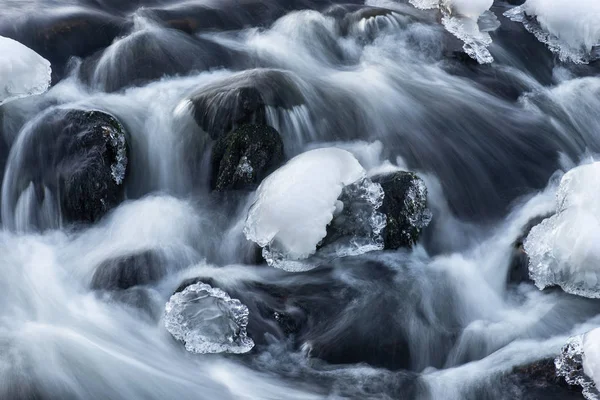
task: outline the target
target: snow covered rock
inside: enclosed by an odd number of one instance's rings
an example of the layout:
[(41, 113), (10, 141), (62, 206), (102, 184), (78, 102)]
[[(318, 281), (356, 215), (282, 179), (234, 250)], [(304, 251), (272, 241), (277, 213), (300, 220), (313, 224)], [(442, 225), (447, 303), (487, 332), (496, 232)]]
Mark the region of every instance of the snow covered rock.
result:
[[(488, 64), (493, 62), (494, 60), (488, 48), (492, 43), (492, 38), (487, 31), (492, 30), (498, 25), (488, 23), (480, 25), (478, 23), (485, 13), (487, 19), (495, 19), (494, 15), (488, 11), (493, 4), (493, 0), (409, 0), (416, 8), (426, 9), (439, 8), (443, 16), (442, 23), (447, 31), (458, 38), (464, 43), (463, 50), (472, 58), (481, 64)], [(485, 24), (486, 27), (482, 29)]]
[(600, 189), (600, 162), (577, 167), (565, 174), (560, 183), (557, 194), (557, 213), (533, 228), (524, 242), (524, 248), (530, 259), (529, 266), (530, 277), (540, 289), (556, 285), (560, 286), (565, 292), (591, 298), (600, 298), (600, 250), (597, 244), (600, 239), (600, 204), (597, 200), (597, 194)]
[[(366, 197), (373, 196), (369, 201), (373, 211), (380, 207), (383, 195), (380, 186), (365, 178), (366, 172), (354, 156), (347, 151), (336, 148), (322, 148), (303, 153), (293, 159), (266, 178), (258, 188), (255, 200), (248, 213), (245, 225), (244, 232), (247, 238), (263, 247), (263, 255), (269, 265), (290, 271), (298, 271), (313, 268), (314, 264), (301, 262), (313, 255), (328, 233), (328, 226), (336, 216), (342, 215), (346, 204), (339, 200), (345, 187), (355, 183), (364, 187), (357, 191), (363, 193)], [(334, 249), (335, 255), (354, 255), (375, 249), (358, 239), (353, 244), (351, 239), (349, 245)], [(373, 230), (381, 223), (374, 217)]]
[(387, 221), (384, 238), (386, 249), (397, 249), (401, 247), (412, 247), (418, 240), (423, 228), (429, 225), (432, 217), (431, 211), (427, 207), (427, 189), (423, 181), (416, 174), (409, 172), (397, 172), (389, 175), (378, 176), (372, 179), (381, 185), (385, 194), (381, 211), (386, 215)]
[(580, 64), (589, 62), (600, 58), (600, 25), (598, 21), (600, 17), (600, 2), (593, 0), (527, 0), (524, 4), (508, 11), (504, 14), (514, 21), (523, 23), (526, 29), (534, 35), (540, 41), (546, 44), (550, 50), (558, 55), (561, 61), (569, 61)]
[(175, 293), (166, 305), (164, 321), (166, 329), (178, 340), (184, 342), (187, 350), (194, 353), (220, 353), (225, 352), (238, 354), (250, 351), (254, 346), (254, 342), (247, 335), (248, 317), (249, 313), (248, 308), (237, 299), (233, 299), (221, 289), (213, 288), (209, 285), (199, 282), (186, 287), (183, 291)]
[(50, 62), (45, 59), (29, 48), (14, 40), (0, 36), (0, 54), (2, 54), (0, 61), (0, 104), (17, 98), (44, 93), (49, 88), (51, 81), (51, 69)]
[(265, 177), (268, 172), (282, 163), (284, 159), (283, 143), (277, 130), (267, 125), (243, 125), (229, 133), (220, 135), (215, 144), (212, 154), (212, 188), (219, 191), (244, 189), (257, 184)]
[(596, 400), (600, 399), (600, 393), (597, 388), (600, 381), (600, 329), (595, 329), (585, 334), (572, 337), (563, 348), (560, 355), (555, 359), (556, 374), (564, 378), (569, 384), (580, 386), (583, 391), (583, 396), (588, 400)]

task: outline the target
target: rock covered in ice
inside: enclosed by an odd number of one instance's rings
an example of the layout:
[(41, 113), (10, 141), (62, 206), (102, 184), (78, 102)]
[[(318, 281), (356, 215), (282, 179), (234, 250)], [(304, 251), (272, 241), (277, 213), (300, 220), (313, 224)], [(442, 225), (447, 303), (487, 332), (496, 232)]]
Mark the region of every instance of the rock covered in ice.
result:
[(593, 0), (527, 0), (524, 4), (508, 11), (504, 14), (512, 20), (523, 24), (528, 31), (535, 35), (538, 40), (546, 44), (550, 50), (558, 55), (561, 61), (571, 61), (575, 63), (587, 63), (600, 57), (600, 25), (598, 21), (600, 17), (600, 2)]
[(175, 293), (166, 304), (164, 321), (166, 329), (178, 340), (184, 342), (187, 350), (194, 353), (220, 353), (225, 352), (238, 354), (250, 351), (254, 346), (254, 342), (247, 335), (248, 317), (249, 313), (248, 308), (237, 299), (233, 299), (222, 290), (201, 282), (186, 287), (183, 291)]
[(492, 43), (492, 39), (488, 32), (488, 29), (482, 29), (478, 23), (484, 13), (488, 14), (489, 18), (493, 18), (493, 14), (488, 11), (493, 4), (493, 0), (409, 0), (415, 7), (423, 9), (439, 8), (443, 16), (442, 23), (447, 31), (458, 38), (464, 43), (463, 50), (472, 58), (481, 64), (488, 64), (493, 62), (494, 60), (488, 48)]
[(385, 194), (382, 210), (387, 219), (384, 238), (386, 249), (397, 249), (401, 247), (411, 247), (417, 242), (423, 228), (429, 225), (432, 217), (431, 211), (427, 207), (427, 189), (423, 180), (413, 173), (401, 171), (392, 174), (373, 177), (374, 181), (380, 183)]
[[(373, 210), (379, 207), (383, 193), (366, 178), (366, 172), (354, 156), (348, 151), (336, 148), (321, 148), (300, 154), (266, 178), (258, 188), (255, 201), (249, 210), (244, 230), (247, 238), (263, 247), (263, 255), (269, 265), (291, 271), (297, 271), (313, 267), (297, 261), (303, 260), (314, 254), (322, 240), (328, 235), (327, 227), (337, 215), (342, 215), (345, 205), (339, 198), (346, 186), (356, 183), (363, 186), (357, 191), (368, 197)], [(361, 246), (357, 242), (353, 250), (347, 249), (339, 251), (355, 254), (371, 250)], [(372, 224), (374, 230), (382, 222), (375, 217)]]
[(12, 99), (26, 96), (40, 94), (44, 92), (49, 88), (51, 81), (51, 69), (50, 62), (45, 59), (29, 48), (14, 40), (0, 36), (0, 104)]
[(540, 289), (550, 286), (559, 285), (565, 292), (587, 297), (600, 298), (600, 250), (598, 246), (600, 239), (600, 204), (597, 200), (597, 194), (600, 189), (600, 162), (577, 167), (565, 174), (560, 183), (557, 194), (557, 212), (532, 229), (526, 239), (524, 245), (526, 253), (530, 256), (529, 267), (530, 276)]
[(596, 400), (600, 399), (600, 393), (596, 387), (600, 379), (600, 329), (596, 329), (583, 335), (571, 337), (562, 349), (561, 354), (555, 359), (556, 375), (563, 377), (571, 385), (576, 385), (581, 387), (584, 398), (588, 400)]

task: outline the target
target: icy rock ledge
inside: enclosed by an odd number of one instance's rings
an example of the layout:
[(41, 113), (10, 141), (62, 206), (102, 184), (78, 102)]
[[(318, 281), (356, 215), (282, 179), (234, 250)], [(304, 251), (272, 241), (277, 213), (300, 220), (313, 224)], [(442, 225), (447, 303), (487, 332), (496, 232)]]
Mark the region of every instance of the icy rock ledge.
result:
[(249, 352), (254, 346), (253, 340), (247, 336), (247, 330), (249, 309), (237, 299), (233, 299), (221, 289), (213, 288), (209, 285), (199, 282), (186, 287), (183, 291), (174, 294), (166, 304), (164, 321), (166, 329), (178, 340), (184, 342), (187, 350), (194, 353), (221, 353), (225, 352), (237, 354)]
[[(300, 154), (266, 178), (257, 189), (254, 203), (249, 210), (244, 229), (246, 237), (263, 248), (263, 256), (270, 266), (293, 272), (311, 269), (318, 265), (318, 259), (308, 260), (321, 247), (325, 247), (318, 253), (326, 258), (357, 255), (370, 251), (383, 249), (382, 229), (385, 225), (385, 217), (376, 211), (381, 206), (384, 194), (380, 185), (366, 178), (366, 171), (350, 152), (337, 148), (320, 148)], [(324, 242), (334, 218), (333, 231), (343, 241), (333, 245), (329, 239)]]
[(575, 336), (569, 339), (567, 343), (563, 348), (560, 355), (555, 359), (556, 374), (564, 378), (568, 384), (580, 386), (585, 399), (590, 400), (600, 400), (600, 393), (597, 388), (597, 382), (600, 377), (600, 371), (598, 367), (600, 366), (600, 329), (596, 329), (586, 334)]
[(598, 245), (600, 238), (600, 204), (597, 200), (597, 194), (600, 189), (600, 161), (575, 168), (565, 174), (561, 180), (556, 197), (556, 214), (532, 228), (524, 243), (525, 250), (529, 257), (529, 275), (539, 289), (559, 285), (565, 292), (589, 298), (600, 298), (600, 249)]
[(600, 25), (598, 21), (600, 17), (600, 2), (593, 0), (528, 0), (522, 5), (507, 11), (504, 15), (513, 21), (522, 23), (527, 30), (543, 43), (564, 62), (572, 62), (578, 64), (586, 64), (600, 58)]
[(442, 14), (442, 23), (447, 31), (459, 39), (464, 43), (463, 48), (466, 54), (481, 64), (491, 64), (494, 60), (488, 48), (492, 43), (492, 39), (487, 30), (493, 29), (497, 25), (486, 23), (487, 28), (483, 28), (478, 22), (482, 18), (487, 21), (494, 19), (495, 21), (495, 16), (489, 10), (493, 3), (493, 0), (409, 0), (411, 4), (417, 8), (424, 9), (430, 9), (439, 8)]
[(0, 105), (14, 99), (27, 96), (41, 94), (48, 90), (51, 82), (51, 63), (29, 48), (14, 40), (0, 36)]

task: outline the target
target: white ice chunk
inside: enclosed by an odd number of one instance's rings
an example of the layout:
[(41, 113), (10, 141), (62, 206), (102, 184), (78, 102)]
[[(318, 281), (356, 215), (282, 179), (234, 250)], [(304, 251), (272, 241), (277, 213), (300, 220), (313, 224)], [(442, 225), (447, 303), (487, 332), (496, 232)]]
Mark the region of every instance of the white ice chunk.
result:
[(51, 81), (51, 70), (50, 63), (45, 59), (29, 48), (14, 40), (0, 36), (0, 104), (16, 98), (44, 93), (49, 88)]
[(600, 188), (600, 162), (574, 168), (563, 176), (557, 194), (557, 213), (532, 229), (524, 243), (525, 249), (530, 258), (529, 270), (531, 278), (540, 289), (550, 286), (558, 285), (566, 292), (592, 298), (600, 297), (600, 228), (600, 203), (597, 199)]
[(523, 23), (526, 29), (535, 35), (537, 39), (546, 44), (550, 50), (557, 54), (562, 61), (571, 61), (575, 63), (587, 63), (599, 58), (600, 34), (600, 2), (596, 0), (527, 0), (524, 4), (507, 11), (505, 15), (515, 21)]
[(246, 237), (264, 248), (263, 254), (270, 265), (289, 270), (294, 269), (293, 264), (279, 263), (279, 259), (292, 260), (302, 260), (314, 254), (318, 245), (327, 234), (327, 227), (339, 207), (338, 200), (344, 187), (365, 178), (366, 172), (354, 156), (347, 151), (336, 148), (323, 148), (306, 152), (297, 156), (266, 178), (258, 188), (255, 201), (249, 210), (244, 230)]
[(600, 400), (600, 393), (597, 388), (600, 381), (600, 329), (595, 329), (585, 334), (571, 337), (563, 348), (560, 355), (556, 358), (555, 363), (556, 371), (557, 375), (562, 377), (571, 385), (577, 385), (581, 387), (583, 396), (586, 400)]
[(491, 25), (487, 23), (487, 29), (481, 29), (478, 22), (485, 12), (487, 15), (486, 20), (494, 19), (494, 16), (488, 11), (493, 4), (493, 0), (409, 0), (416, 8), (426, 9), (439, 8), (443, 16), (442, 23), (447, 31), (458, 38), (464, 43), (463, 50), (472, 58), (481, 64), (493, 63), (493, 57), (487, 48), (493, 43), (488, 31)]
[(187, 287), (181, 292), (174, 294), (166, 305), (164, 318), (166, 329), (177, 339), (184, 342), (187, 350), (194, 353), (220, 353), (225, 352), (238, 354), (250, 351), (254, 346), (254, 342), (247, 335), (246, 329), (248, 322), (249, 309), (237, 299), (231, 299), (229, 295), (221, 290), (200, 282)]

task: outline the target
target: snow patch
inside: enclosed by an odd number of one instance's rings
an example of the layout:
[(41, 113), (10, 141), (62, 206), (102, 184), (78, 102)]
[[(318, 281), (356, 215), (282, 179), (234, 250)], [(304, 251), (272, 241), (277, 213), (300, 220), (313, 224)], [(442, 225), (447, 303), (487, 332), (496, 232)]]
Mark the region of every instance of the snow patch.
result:
[(558, 189), (556, 199), (556, 214), (534, 227), (529, 234), (524, 244), (525, 250), (530, 257), (529, 272), (536, 285), (541, 289), (551, 286), (558, 285), (567, 293), (593, 298), (600, 298), (600, 249), (597, 244), (600, 240), (600, 204), (597, 200), (597, 194), (600, 189), (600, 161), (575, 168), (564, 175)]
[(44, 93), (50, 87), (51, 79), (51, 69), (50, 62), (45, 59), (29, 48), (14, 40), (0, 36), (0, 82), (0, 105), (6, 102), (17, 98)]
[(600, 58), (600, 6), (600, 2), (593, 0), (528, 0), (522, 5), (506, 12), (505, 16), (516, 22), (521, 22), (529, 32), (535, 35), (538, 40), (546, 44), (550, 50), (558, 55), (561, 61), (565, 62), (570, 61), (581, 65)]
[[(482, 29), (478, 22), (485, 13), (485, 20), (496, 19), (489, 10), (493, 3), (493, 0), (409, 0), (411, 4), (417, 8), (424, 9), (428, 9), (439, 8), (442, 14), (442, 23), (447, 31), (459, 39), (464, 43), (463, 50), (472, 58), (481, 64), (488, 64), (493, 62), (494, 60), (488, 48), (492, 43), (492, 39), (488, 32), (489, 29)], [(488, 27), (492, 25), (485, 23)]]
[[(244, 232), (247, 238), (263, 247), (263, 256), (269, 265), (290, 271), (298, 271), (313, 268), (313, 264), (302, 261), (316, 253), (317, 248), (328, 234), (328, 227), (335, 217), (342, 217), (344, 208), (356, 202), (370, 205), (365, 209), (356, 213), (351, 217), (356, 224), (367, 221), (369, 233), (365, 239), (361, 234), (351, 235), (351, 243), (347, 246), (338, 247), (334, 253), (338, 256), (363, 253), (370, 250), (382, 248), (378, 242), (382, 217), (377, 215), (376, 210), (381, 204), (383, 197), (382, 187), (366, 178), (366, 172), (356, 158), (348, 151), (336, 148), (322, 148), (309, 151), (295, 157), (264, 180), (257, 190), (255, 200), (248, 213), (245, 225)], [(350, 191), (346, 190), (347, 202), (340, 198), (345, 188), (353, 184), (357, 184)], [(356, 225), (356, 231), (362, 231), (363, 225)]]

